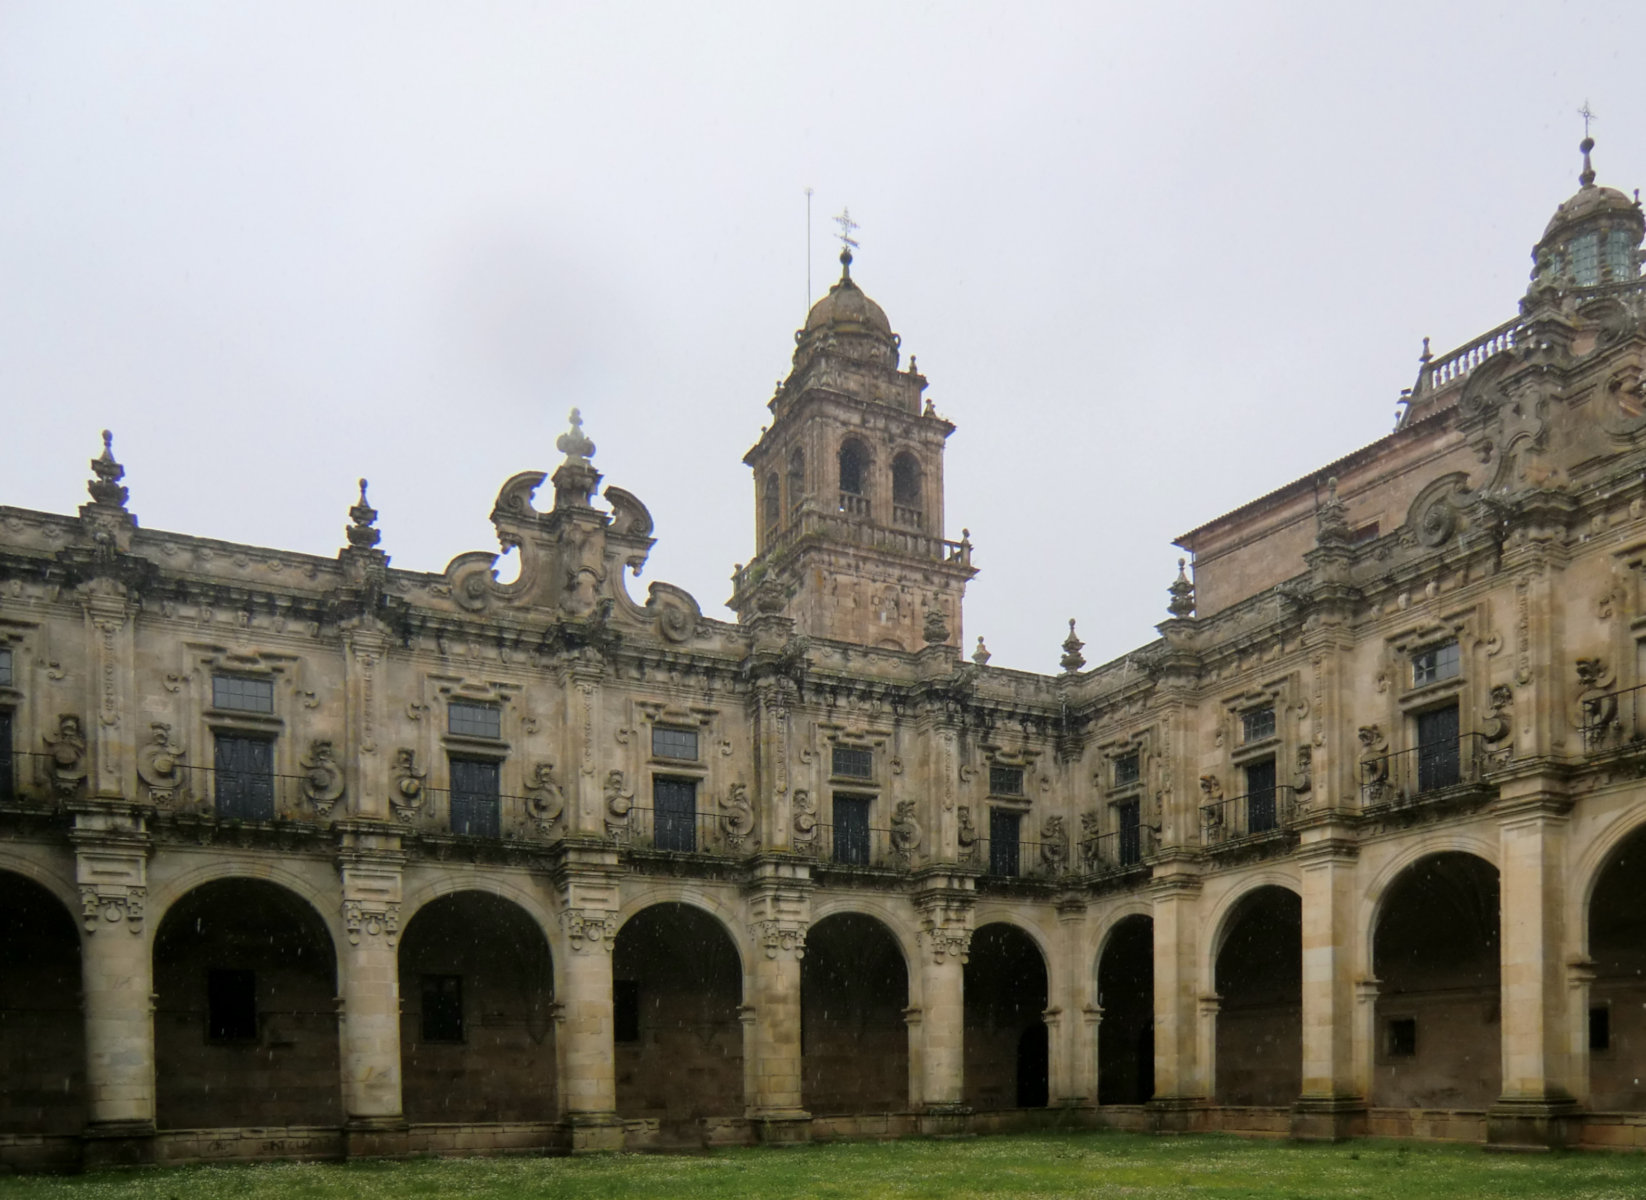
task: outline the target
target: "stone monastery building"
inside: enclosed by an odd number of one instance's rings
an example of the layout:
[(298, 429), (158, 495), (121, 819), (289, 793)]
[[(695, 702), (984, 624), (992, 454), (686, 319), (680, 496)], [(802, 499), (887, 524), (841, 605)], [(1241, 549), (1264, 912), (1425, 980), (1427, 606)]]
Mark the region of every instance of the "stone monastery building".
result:
[(962, 604), (973, 548), (944, 529), (944, 420), (883, 312), (845, 271), (811, 311), (753, 449), (756, 555), (734, 574), (729, 625), (675, 586), (626, 591), (652, 547), (652, 516), (633, 494), (602, 482), (575, 414), (556, 469), (509, 478), (491, 511), (500, 545), (519, 549), (519, 580), (500, 584), (492, 551), (461, 553), (438, 575), (391, 569), (364, 488), (336, 557), (311, 557), (139, 528), (107, 437), (78, 516), (0, 508), (0, 1162), (24, 1168), (117, 1162), (625, 1147), (998, 1130), (1047, 1121), (1144, 1129), (1445, 1138), (1508, 1144), (1646, 1145), (1646, 307), (1640, 203), (1595, 182), (1586, 139), (1580, 189), (1552, 215), (1516, 316), (1423, 366), (1393, 433), (1181, 537), (1195, 570), (1173, 583), (1159, 638), (1114, 664), (1087, 669), (1072, 627), (1059, 676), (1002, 670), (962, 653)]

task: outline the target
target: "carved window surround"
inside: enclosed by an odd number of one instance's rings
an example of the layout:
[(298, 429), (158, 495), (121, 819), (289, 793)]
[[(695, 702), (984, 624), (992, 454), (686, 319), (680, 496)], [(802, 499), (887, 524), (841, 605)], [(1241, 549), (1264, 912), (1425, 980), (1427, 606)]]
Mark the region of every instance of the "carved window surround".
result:
[[(717, 744), (716, 729), (720, 710), (706, 707), (681, 707), (658, 701), (636, 700), (634, 704), (643, 760), (658, 779), (672, 775), (687, 781), (701, 781), (707, 777), (714, 757), (711, 751)], [(654, 727), (673, 728), (691, 730), (698, 734), (698, 756), (696, 760), (662, 756), (652, 753)], [(729, 741), (720, 746), (722, 755), (730, 755), (731, 749)]]
[[(523, 690), (518, 685), (489, 681), (474, 681), (456, 677), (430, 674), (427, 680), (434, 685), (435, 703), (431, 706), (439, 718), (434, 727), (439, 729), (438, 742), (448, 753), (463, 758), (503, 762), (509, 757), (520, 730), (519, 699)], [(497, 706), (500, 718), (500, 737), (495, 739), (472, 734), (450, 732), (446, 710), (454, 702)]]
[[(1269, 757), (1284, 759), (1293, 739), (1289, 738), (1286, 718), (1295, 711), (1300, 690), (1298, 677), (1295, 673), (1238, 694), (1227, 696), (1222, 700), (1222, 726), (1219, 732), (1220, 740), (1230, 748), (1229, 761), (1236, 767)], [(1274, 716), (1274, 732), (1247, 742), (1244, 737), (1246, 715), (1270, 708)]]
[[(1483, 706), (1473, 702), (1483, 672), (1474, 669), (1473, 652), (1478, 645), (1476, 611), (1472, 609), (1408, 626), (1386, 639), (1383, 682), (1390, 696), (1389, 727), (1393, 730), (1405, 729), (1404, 746), (1390, 745), (1394, 751), (1415, 745), (1415, 721), (1419, 714), (1455, 703), (1459, 710), (1459, 733), (1467, 734), (1476, 731), (1476, 709)], [(1459, 650), (1457, 675), (1421, 684), (1413, 684), (1413, 656), (1427, 648), (1455, 640)]]
[[(824, 749), (828, 783), (831, 788), (848, 791), (855, 790), (866, 794), (877, 791), (884, 785), (883, 774), (889, 770), (895, 772), (887, 753), (891, 734), (862, 727), (853, 728), (831, 723), (819, 722), (818, 729), (823, 733)], [(834, 774), (833, 768), (834, 750), (837, 745), (841, 747), (869, 751), (872, 757), (872, 776)]]
[[(1153, 766), (1153, 729), (1147, 729), (1119, 738), (1106, 740), (1098, 745), (1100, 766), (1093, 779), (1098, 795), (1109, 806), (1111, 813), (1115, 805), (1144, 799), (1147, 781)], [(1135, 754), (1137, 758), (1137, 775), (1135, 780), (1124, 784), (1115, 784), (1117, 763)]]

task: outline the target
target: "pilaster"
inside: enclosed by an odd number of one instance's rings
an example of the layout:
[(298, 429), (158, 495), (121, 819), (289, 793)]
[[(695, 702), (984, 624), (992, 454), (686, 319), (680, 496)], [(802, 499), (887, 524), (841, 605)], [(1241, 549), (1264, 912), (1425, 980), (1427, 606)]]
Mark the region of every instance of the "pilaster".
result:
[(1203, 1059), (1198, 1037), (1198, 1006), (1202, 987), (1198, 970), (1198, 901), (1201, 884), (1189, 860), (1169, 858), (1159, 862), (1150, 892), (1153, 903), (1155, 1042), (1155, 1102), (1203, 1100), (1208, 1096), (1207, 1061)]
[(572, 1153), (621, 1150), (624, 1139), (623, 1125), (617, 1115), (614, 1049), (612, 952), (618, 927), (617, 859), (609, 848), (566, 844), (555, 874), (561, 897), (562, 946), (557, 1041), (561, 1114), (569, 1126)]
[(920, 1037), (918, 1060), (922, 1074), (919, 1083), (920, 1131), (933, 1136), (964, 1133), (970, 1110), (964, 1103), (964, 966), (969, 956), (974, 891), (971, 877), (932, 872), (918, 881), (915, 902), (920, 915), (920, 968), (922, 1005), (918, 1021), (910, 1026)]
[(1355, 870), (1357, 847), (1344, 828), (1323, 824), (1304, 829), (1298, 857), (1302, 883), (1302, 1089), (1291, 1120), (1294, 1138), (1336, 1140), (1364, 1131), (1365, 1097), (1356, 1088), (1354, 1054), (1354, 965), (1357, 955), (1355, 920)]
[(754, 1019), (745, 1025), (745, 1060), (748, 1064), (746, 1110), (762, 1142), (785, 1144), (810, 1140), (810, 1114), (804, 1110), (802, 1088), (800, 963), (805, 954), (805, 937), (809, 922), (810, 865), (789, 860), (786, 856), (763, 856), (753, 864), (753, 879), (745, 887), (746, 918), (751, 946), (752, 1007)]
[(338, 862), (345, 941), (339, 948), (341, 1009), (340, 1045), (346, 1152), (350, 1157), (402, 1154), (407, 1149), (403, 1116), (398, 945), (404, 855), (398, 830), (362, 822), (343, 824)]

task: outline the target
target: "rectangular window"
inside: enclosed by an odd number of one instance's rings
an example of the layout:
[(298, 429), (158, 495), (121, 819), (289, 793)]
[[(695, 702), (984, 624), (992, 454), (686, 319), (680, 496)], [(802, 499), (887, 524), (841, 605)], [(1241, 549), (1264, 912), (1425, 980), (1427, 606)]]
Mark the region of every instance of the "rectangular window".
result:
[(269, 821), (274, 819), (273, 743), (270, 739), (219, 734), (214, 739), (215, 808), (220, 820)]
[(640, 985), (638, 980), (613, 979), (613, 1011), (614, 1041), (618, 1043), (635, 1043), (641, 1041), (640, 1020)]
[(1416, 719), (1418, 750), (1418, 792), (1425, 792), (1456, 785), (1460, 779), (1460, 748), (1458, 707), (1451, 705), (1419, 714)]
[(833, 830), (833, 844), (832, 857), (835, 862), (853, 865), (870, 865), (870, 820), (871, 798), (836, 793), (833, 798), (832, 824)]
[(233, 969), (212, 969), (207, 972), (207, 994), (208, 1038), (213, 1041), (255, 1041), (258, 1035), (255, 973), (251, 970)]
[(12, 732), (12, 715), (10, 711), (0, 709), (0, 803), (14, 801), (16, 793), (15, 784)]
[(997, 876), (1014, 877), (1020, 875), (1020, 836), (1021, 814), (999, 809), (990, 809), (990, 836), (989, 847), (990, 873)]
[(1378, 522), (1375, 521), (1351, 530), (1350, 539), (1351, 545), (1356, 547), (1368, 544), (1377, 540), (1380, 531)]
[(427, 974), (421, 977), (421, 1040), (425, 1042), (462, 1043), (464, 1039), (463, 981), (461, 975)]
[(1274, 830), (1277, 826), (1276, 783), (1275, 759), (1269, 758), (1248, 765), (1244, 768), (1247, 797), (1247, 832), (1256, 833)]
[(652, 730), (652, 753), (653, 757), (690, 761), (695, 761), (699, 758), (698, 735), (697, 731), (654, 726)]
[(454, 701), (448, 705), (448, 730), (454, 735), (495, 740), (501, 740), (501, 711), (496, 705)]
[(990, 765), (989, 790), (991, 794), (1006, 796), (1020, 796), (1024, 794), (1024, 769), (1016, 766)]
[(1457, 677), (1460, 672), (1460, 658), (1458, 642), (1452, 641), (1420, 650), (1412, 655), (1413, 686), (1417, 687), (1442, 680)]
[(212, 704), (215, 709), (264, 714), (274, 714), (274, 685), (271, 679), (218, 675), (213, 675), (212, 680)]
[(11, 686), (13, 682), (13, 656), (10, 648), (0, 648), (0, 686)]
[(864, 779), (873, 779), (873, 751), (866, 748), (838, 745), (834, 745), (832, 752), (832, 773), (836, 776)]
[(1599, 284), (1599, 233), (1587, 233), (1574, 238), (1570, 244), (1571, 266), (1575, 284), (1580, 287), (1591, 287)]
[(1416, 1018), (1391, 1018), (1387, 1026), (1387, 1057), (1392, 1058), (1416, 1057)]
[(1113, 760), (1113, 784), (1117, 789), (1138, 784), (1140, 777), (1140, 754), (1135, 751)]
[(1260, 741), (1274, 736), (1276, 729), (1275, 713), (1272, 706), (1246, 712), (1242, 714), (1242, 742), (1249, 743)]
[(1610, 1011), (1608, 1006), (1600, 1005), (1589, 1008), (1589, 1050), (1594, 1051), (1606, 1051), (1610, 1049)]
[(451, 807), (450, 822), (452, 834), (495, 838), (500, 836), (500, 764), (494, 761), (453, 758), (450, 762), (451, 780), (450, 801)]
[(697, 810), (696, 799), (697, 785), (695, 781), (664, 779), (654, 779), (654, 842), (657, 849), (681, 852), (693, 852), (697, 849), (696, 826)]
[(1133, 800), (1114, 805), (1118, 832), (1118, 861), (1121, 866), (1136, 865), (1142, 858), (1141, 801)]

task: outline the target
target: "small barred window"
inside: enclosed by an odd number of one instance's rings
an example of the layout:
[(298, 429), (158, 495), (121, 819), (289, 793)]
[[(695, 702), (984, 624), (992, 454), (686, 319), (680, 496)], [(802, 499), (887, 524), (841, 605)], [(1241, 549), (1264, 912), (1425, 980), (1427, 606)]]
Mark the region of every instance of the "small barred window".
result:
[(496, 705), (457, 701), (452, 701), (448, 707), (449, 733), (456, 735), (497, 740), (501, 738), (501, 711)]
[(654, 757), (678, 760), (696, 761), (699, 756), (699, 744), (697, 731), (655, 726), (652, 730), (652, 753)]
[(869, 779), (873, 777), (873, 751), (866, 748), (836, 745), (832, 752), (832, 771), (834, 775), (860, 779)]
[(999, 765), (991, 765), (989, 775), (989, 790), (991, 794), (1006, 796), (1020, 796), (1024, 794), (1024, 771), (1022, 767)]
[(1252, 710), (1242, 714), (1243, 741), (1247, 743), (1255, 742), (1274, 736), (1276, 729), (1275, 713), (1273, 707), (1267, 707), (1260, 709)]
[(212, 680), (212, 704), (217, 709), (269, 714), (274, 713), (274, 685), (271, 679), (250, 678), (237, 676), (215, 675)]
[(1458, 676), (1460, 672), (1460, 656), (1458, 642), (1452, 641), (1426, 648), (1413, 654), (1413, 687), (1419, 686)]
[(1116, 788), (1132, 786), (1140, 781), (1140, 755), (1135, 751), (1113, 760), (1113, 781)]

